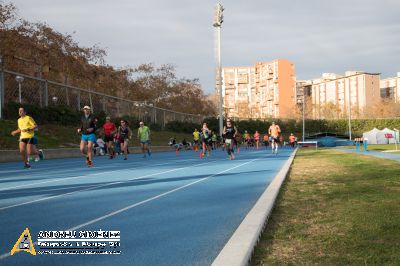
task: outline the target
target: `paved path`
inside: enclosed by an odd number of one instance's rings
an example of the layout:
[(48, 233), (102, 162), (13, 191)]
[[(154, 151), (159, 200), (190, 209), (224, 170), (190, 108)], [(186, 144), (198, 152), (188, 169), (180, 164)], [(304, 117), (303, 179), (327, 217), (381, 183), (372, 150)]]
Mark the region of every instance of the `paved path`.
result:
[(370, 151), (364, 152), (363, 150), (359, 150), (358, 152), (354, 149), (336, 148), (337, 149), (343, 151), (348, 152), (365, 155), (370, 156), (387, 159), (393, 160), (400, 161), (400, 154), (383, 152), (375, 151)]
[[(109, 160), (104, 157), (95, 157), (95, 167), (91, 169), (84, 167), (82, 159), (46, 160), (33, 165), (31, 170), (21, 169), (21, 163), (0, 163), (0, 265), (210, 265), (251, 208), (287, 160), (293, 150), (282, 150), (277, 156), (271, 155), (270, 150), (246, 151), (242, 149), (236, 160), (230, 161), (222, 151), (216, 152), (208, 159), (199, 159), (198, 154), (193, 152), (182, 152), (177, 156), (171, 152), (153, 154), (152, 159), (144, 159), (137, 155), (131, 155), (126, 162), (121, 159)], [(39, 230), (121, 230), (121, 255), (38, 255), (34, 257), (25, 252), (19, 252), (12, 256), (8, 255), (15, 242), (27, 226), (31, 232), (33, 241), (37, 241)]]

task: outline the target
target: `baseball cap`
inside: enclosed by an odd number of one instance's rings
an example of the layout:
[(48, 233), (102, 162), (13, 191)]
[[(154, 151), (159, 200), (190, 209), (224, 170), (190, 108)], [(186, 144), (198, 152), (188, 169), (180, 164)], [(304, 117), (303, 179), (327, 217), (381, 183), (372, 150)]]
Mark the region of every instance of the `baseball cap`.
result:
[(108, 116), (107, 115), (106, 120), (111, 120), (110, 116)]
[(91, 108), (90, 107), (86, 105), (86, 106), (83, 107), (83, 109), (86, 109), (91, 110)]

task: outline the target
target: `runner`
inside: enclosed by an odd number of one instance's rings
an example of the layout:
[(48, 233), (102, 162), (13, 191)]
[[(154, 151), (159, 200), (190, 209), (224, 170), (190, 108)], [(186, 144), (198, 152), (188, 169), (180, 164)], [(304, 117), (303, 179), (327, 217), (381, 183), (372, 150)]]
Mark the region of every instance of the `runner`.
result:
[(38, 142), (37, 135), (38, 127), (36, 127), (34, 131), (34, 135), (32, 141), (31, 154), (35, 155), (37, 156), (33, 159), (34, 158), (30, 157), (29, 160), (34, 160), (34, 162), (38, 162), (40, 160), (44, 160), (44, 153), (42, 149), (37, 150), (36, 146)]
[(20, 117), (18, 120), (18, 129), (15, 130), (11, 132), (11, 135), (14, 136), (19, 133), (20, 133), (19, 144), (19, 149), (21, 156), (22, 160), (24, 163), (24, 168), (28, 168), (27, 169), (31, 167), (29, 163), (29, 156), (31, 155), (32, 151), (32, 144), (34, 135), (34, 131), (37, 127), (37, 126), (34, 120), (30, 116), (26, 115), (25, 109), (22, 107), (20, 107), (18, 112)]
[(289, 142), (291, 147), (294, 148), (295, 146), (296, 138), (293, 134), (292, 132), (289, 137)]
[(250, 146), (251, 139), (250, 135), (246, 129), (245, 132), (243, 136), (246, 147), (247, 150)]
[(211, 137), (212, 135), (211, 140), (212, 150), (216, 150), (218, 148), (217, 139), (217, 134), (213, 131), (212, 130)]
[(104, 136), (104, 142), (106, 143), (107, 147), (107, 154), (109, 155), (109, 159), (112, 159), (116, 157), (115, 152), (113, 144), (114, 140), (114, 135), (117, 131), (116, 125), (115, 124), (111, 122), (111, 118), (108, 115), (106, 118), (106, 121), (103, 126)]
[(269, 138), (267, 134), (266, 133), (263, 137), (264, 146), (265, 146), (267, 150), (268, 147), (268, 142)]
[(278, 150), (278, 137), (281, 130), (278, 124), (277, 126), (273, 121), (272, 124), (269, 128), (268, 133), (270, 134), (271, 142), (272, 153), (277, 154)]
[(122, 120), (120, 121), (120, 125), (118, 128), (118, 132), (120, 137), (120, 141), (121, 151), (123, 151), (124, 155), (124, 160), (127, 160), (127, 156), (128, 152), (127, 150), (129, 142), (132, 136), (132, 132), (128, 125), (128, 124), (127, 120)]
[(256, 144), (256, 148), (258, 151), (259, 147), (260, 135), (258, 131), (256, 130), (254, 135), (254, 139)]
[(151, 152), (149, 148), (148, 147), (150, 139), (150, 129), (146, 126), (145, 126), (143, 121), (142, 120), (139, 124), (138, 133), (138, 139), (139, 139), (143, 155), (143, 158), (146, 158), (146, 150), (149, 157), (151, 156)]
[(209, 157), (211, 153), (210, 145), (211, 139), (211, 131), (208, 127), (207, 123), (205, 122), (204, 121), (201, 132), (202, 146), (202, 152), (200, 156), (202, 159), (204, 156), (207, 149), (207, 157)]
[(198, 152), (199, 141), (200, 137), (200, 133), (196, 127), (193, 133), (194, 147), (194, 151), (197, 152)]
[[(80, 150), (82, 154), (86, 157), (86, 163), (88, 167), (92, 167), (93, 165), (93, 148), (94, 144), (96, 141), (95, 128), (96, 130), (95, 119), (96, 119), (92, 113), (91, 115), (91, 108), (88, 106), (84, 106), (83, 111), (84, 113), (81, 118), (81, 128), (77, 128), (77, 132), (82, 134), (81, 139), (80, 146)], [(86, 148), (87, 145), (87, 150)]]
[(235, 159), (233, 146), (234, 146), (235, 139), (237, 131), (236, 127), (234, 126), (233, 121), (230, 120), (232, 119), (227, 119), (226, 122), (226, 126), (224, 126), (223, 131), (223, 136), (225, 139), (225, 143), (229, 158), (231, 160)]

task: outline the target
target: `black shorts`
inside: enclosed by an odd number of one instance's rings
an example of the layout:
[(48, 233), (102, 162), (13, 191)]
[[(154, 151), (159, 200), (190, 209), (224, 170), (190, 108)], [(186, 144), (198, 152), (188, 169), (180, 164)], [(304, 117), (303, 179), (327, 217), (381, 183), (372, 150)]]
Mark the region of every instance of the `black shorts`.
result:
[(104, 138), (104, 142), (108, 143), (109, 142), (114, 140), (114, 136), (112, 135), (105, 135)]
[(22, 142), (26, 144), (33, 144), (33, 138), (24, 138), (19, 140), (21, 141), (19, 142)]

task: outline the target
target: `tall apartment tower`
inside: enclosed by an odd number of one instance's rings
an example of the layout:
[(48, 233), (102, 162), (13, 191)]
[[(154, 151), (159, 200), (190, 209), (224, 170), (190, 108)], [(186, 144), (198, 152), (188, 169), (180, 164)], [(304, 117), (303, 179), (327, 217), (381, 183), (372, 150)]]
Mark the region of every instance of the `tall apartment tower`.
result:
[(294, 64), (287, 60), (280, 59), (269, 62), (257, 62), (254, 66), (246, 67), (233, 67), (223, 68), (222, 73), (222, 85), (223, 107), (226, 116), (229, 117), (261, 119), (268, 118), (285, 118), (289, 117), (293, 114), (296, 103), (295, 98), (296, 85)]
[(396, 103), (400, 103), (400, 72), (398, 72), (396, 77), (392, 77), (384, 79), (380, 81), (380, 94), (383, 99), (391, 100), (392, 101)]
[(380, 101), (380, 73), (370, 73), (355, 71), (347, 71), (344, 76), (331, 73), (324, 73), (321, 78), (312, 81), (312, 92), (313, 118), (318, 119), (326, 118), (326, 107), (330, 105), (330, 106), (335, 108), (334, 112), (335, 116), (342, 117), (348, 115), (349, 109), (353, 117), (357, 117), (362, 116), (365, 111), (373, 106)]

